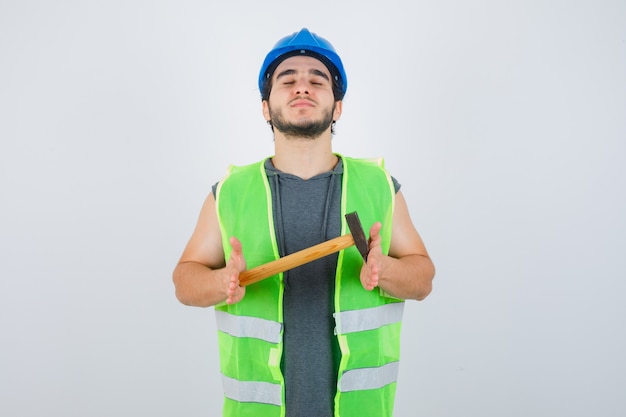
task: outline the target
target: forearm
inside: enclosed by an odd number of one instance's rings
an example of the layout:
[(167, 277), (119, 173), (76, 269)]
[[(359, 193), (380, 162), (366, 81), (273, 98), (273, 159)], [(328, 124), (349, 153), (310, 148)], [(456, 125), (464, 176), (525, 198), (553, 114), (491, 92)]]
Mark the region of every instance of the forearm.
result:
[(399, 258), (395, 258), (388, 256), (384, 257), (382, 272), (379, 278), (378, 286), (392, 296), (402, 299), (411, 299), (422, 300), (428, 296), (432, 289), (432, 281), (434, 277), (435, 271), (434, 265), (428, 256), (415, 254), (406, 256)]
[(191, 306), (206, 307), (212, 306), (220, 303), (226, 300), (227, 296), (223, 286), (219, 284), (218, 270), (213, 270), (197, 262), (181, 262), (176, 267), (173, 273), (173, 279), (176, 291), (176, 296), (181, 303)]

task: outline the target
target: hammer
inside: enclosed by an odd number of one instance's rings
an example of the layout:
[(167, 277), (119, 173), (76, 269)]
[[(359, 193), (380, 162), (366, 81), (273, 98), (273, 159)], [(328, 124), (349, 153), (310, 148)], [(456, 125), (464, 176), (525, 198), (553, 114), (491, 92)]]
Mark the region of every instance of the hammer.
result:
[(246, 286), (257, 282), (278, 273), (286, 271), (355, 245), (362, 257), (366, 262), (369, 249), (368, 243), (356, 211), (345, 215), (350, 233), (329, 240), (256, 267), (242, 272), (239, 276), (241, 286)]

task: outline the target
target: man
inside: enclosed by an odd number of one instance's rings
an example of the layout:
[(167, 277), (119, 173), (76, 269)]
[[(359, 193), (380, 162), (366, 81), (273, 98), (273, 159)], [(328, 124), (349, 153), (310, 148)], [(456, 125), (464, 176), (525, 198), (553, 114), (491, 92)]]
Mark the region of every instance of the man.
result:
[[(342, 63), (331, 43), (305, 29), (281, 39), (267, 55), (259, 76), (263, 115), (274, 132), (275, 156), (245, 167), (232, 167), (225, 179), (216, 184), (203, 205), (196, 227), (173, 274), (177, 298), (187, 306), (215, 306), (219, 340), (222, 379), (225, 395), (223, 416), (375, 417), (392, 416), (399, 357), (400, 324), (404, 299), (422, 300), (430, 293), (435, 270), (423, 243), (410, 218), (407, 206), (397, 183), (382, 166), (382, 161), (354, 159), (333, 153), (331, 143), (335, 122), (340, 118), (347, 81)], [(367, 261), (352, 247), (245, 287), (240, 286), (240, 272), (346, 233), (345, 214), (356, 210), (362, 223), (370, 232)]]

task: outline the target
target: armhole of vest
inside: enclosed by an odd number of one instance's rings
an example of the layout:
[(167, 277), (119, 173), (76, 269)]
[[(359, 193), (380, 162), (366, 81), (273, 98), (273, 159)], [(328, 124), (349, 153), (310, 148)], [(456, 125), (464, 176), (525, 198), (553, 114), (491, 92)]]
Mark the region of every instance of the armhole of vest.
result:
[[(389, 185), (389, 189), (391, 194), (391, 203), (390, 212), (389, 216), (388, 221), (390, 225), (390, 231), (393, 227), (393, 215), (395, 210), (396, 198), (396, 191), (394, 183), (390, 173), (385, 169), (384, 170), (384, 165), (380, 165), (386, 176)], [(405, 300), (392, 295), (388, 293), (379, 287), (380, 294), (381, 296), (392, 300), (396, 300), (401, 302)], [(390, 233), (389, 242), (391, 245), (391, 235)]]
[[(215, 201), (216, 207), (216, 213), (221, 234), (222, 238), (222, 242), (225, 258), (228, 258), (230, 254), (230, 239), (227, 235), (226, 231), (221, 214), (220, 207), (220, 198), (221, 190), (226, 181), (234, 174), (243, 170), (251, 166), (259, 164), (258, 163), (248, 164), (250, 165), (239, 166), (231, 164), (227, 167), (226, 172), (224, 176), (218, 183), (216, 189)], [(264, 165), (265, 159), (260, 163)]]
[(226, 236), (226, 232), (224, 227), (220, 210), (220, 201), (221, 189), (225, 182), (230, 176), (235, 168), (233, 164), (228, 166), (225, 176), (218, 182), (216, 189), (215, 201), (216, 209), (216, 213), (219, 227), (222, 238), (222, 244), (224, 252), (226, 259), (229, 255), (228, 244), (229, 240)]

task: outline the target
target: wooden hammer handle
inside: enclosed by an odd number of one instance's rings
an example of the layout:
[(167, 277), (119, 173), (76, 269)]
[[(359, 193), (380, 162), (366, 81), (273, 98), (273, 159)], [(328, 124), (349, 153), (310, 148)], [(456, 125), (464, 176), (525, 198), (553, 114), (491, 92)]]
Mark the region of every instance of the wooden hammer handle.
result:
[(331, 254), (354, 245), (354, 240), (351, 234), (346, 234), (299, 251), (270, 262), (242, 272), (239, 276), (241, 286), (246, 286), (257, 282), (278, 273), (286, 271)]

